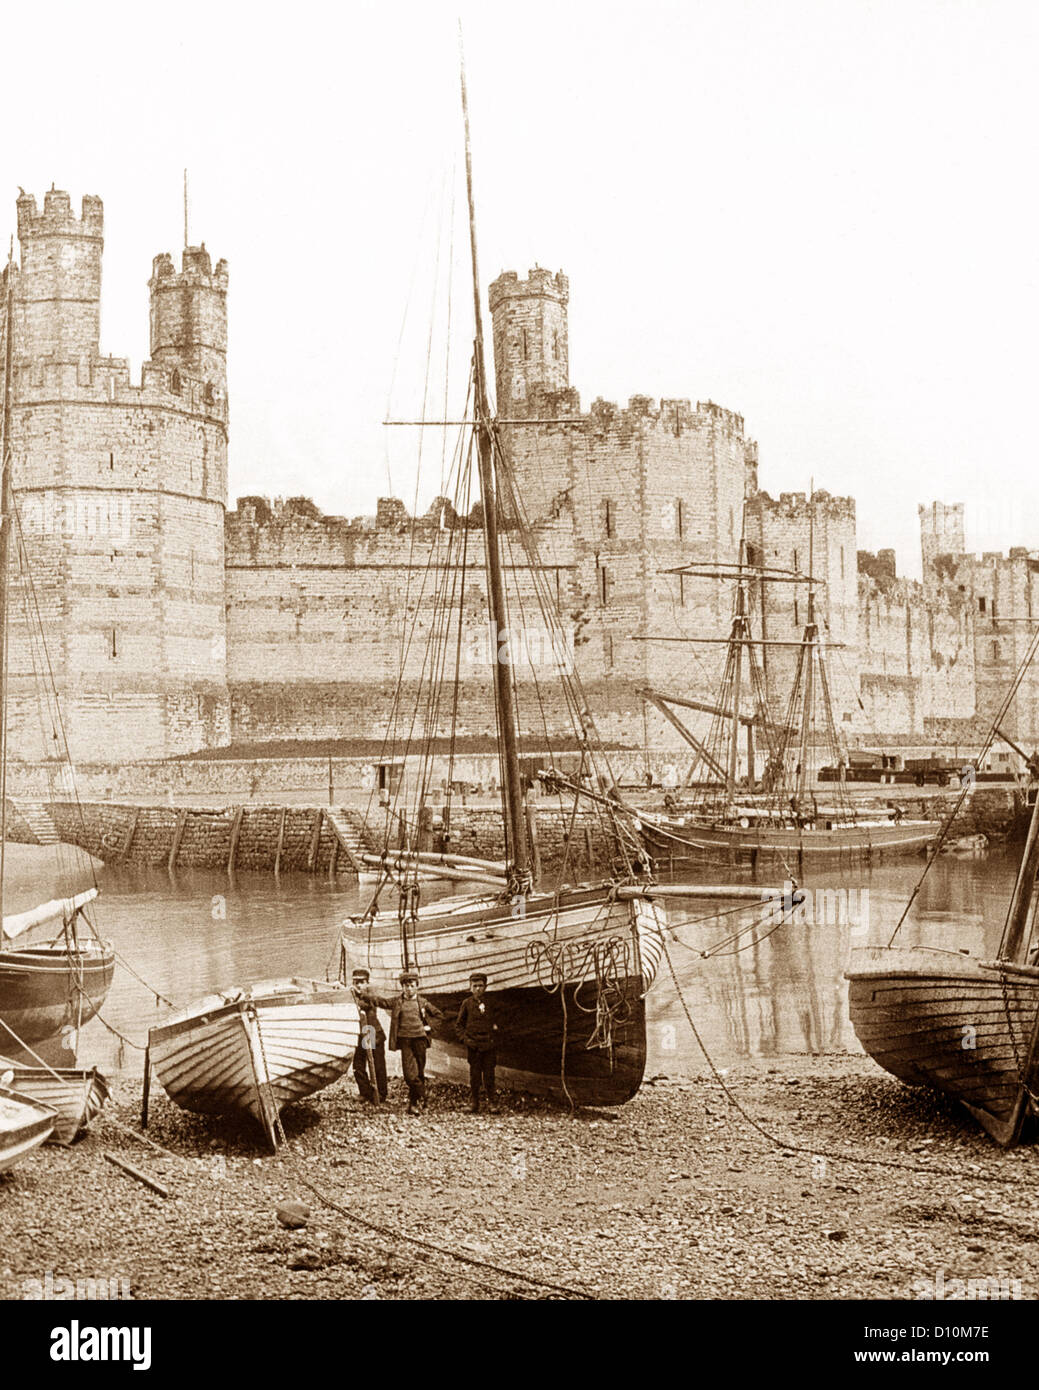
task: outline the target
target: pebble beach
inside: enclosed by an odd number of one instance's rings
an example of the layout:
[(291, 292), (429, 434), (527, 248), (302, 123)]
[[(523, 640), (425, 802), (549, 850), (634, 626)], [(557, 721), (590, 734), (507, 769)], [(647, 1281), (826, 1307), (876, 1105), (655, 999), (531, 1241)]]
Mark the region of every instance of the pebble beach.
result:
[[(122, 1078), (90, 1133), (71, 1148), (44, 1147), (0, 1179), (0, 1297), (38, 1297), (42, 1283), (82, 1295), (92, 1281), (133, 1299), (896, 1299), (956, 1296), (957, 1281), (988, 1281), (989, 1296), (1032, 1299), (1039, 1293), (1039, 1172), (1034, 1145), (1001, 1152), (964, 1115), (932, 1093), (902, 1086), (865, 1058), (844, 1053), (742, 1062), (722, 1075), (654, 1076), (621, 1110), (573, 1112), (550, 1101), (504, 1093), (500, 1113), (472, 1115), (463, 1088), (433, 1082), (425, 1115), (407, 1116), (402, 1083), (393, 1080), (386, 1107), (363, 1106), (349, 1076), (284, 1113), (287, 1145), (271, 1156), (250, 1124), (188, 1116), (153, 1088), (147, 1137), (163, 1151), (139, 1141), (140, 1083)], [(169, 1194), (164, 1196), (104, 1158), (106, 1153), (129, 1164)]]

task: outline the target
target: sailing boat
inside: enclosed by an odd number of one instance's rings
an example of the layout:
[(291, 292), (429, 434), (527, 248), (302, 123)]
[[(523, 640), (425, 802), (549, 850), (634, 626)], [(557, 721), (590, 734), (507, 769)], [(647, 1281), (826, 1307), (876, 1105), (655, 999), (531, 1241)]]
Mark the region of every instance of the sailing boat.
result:
[[(790, 875), (801, 874), (807, 864), (915, 853), (925, 849), (939, 833), (938, 821), (904, 819), (898, 811), (869, 813), (851, 801), (843, 778), (835, 786), (832, 806), (821, 805), (811, 785), (817, 715), (821, 710), (823, 735), (831, 758), (843, 767), (849, 760), (837, 732), (827, 668), (828, 643), (824, 640), (816, 612), (815, 577), (749, 563), (747, 543), (742, 537), (737, 565), (683, 565), (676, 572), (691, 577), (736, 580), (732, 620), (727, 639), (678, 639), (726, 641), (726, 653), (719, 699), (713, 703), (643, 689), (642, 698), (657, 708), (696, 752), (688, 781), (702, 764), (707, 775), (691, 802), (673, 802), (667, 813), (638, 812), (639, 830), (658, 867), (673, 870), (714, 863), (784, 866)], [(751, 630), (749, 589), (751, 584), (788, 582), (808, 585), (807, 618), (798, 641), (756, 639)], [(794, 678), (783, 720), (775, 718), (758, 652), (774, 645), (798, 650)], [(713, 715), (713, 724), (707, 739), (699, 739), (676, 712), (675, 706)], [(768, 750), (759, 788), (756, 776), (754, 729), (761, 730)], [(740, 729), (746, 732), (746, 779), (740, 779)], [(748, 693), (754, 701), (751, 711), (743, 707)]]
[(1039, 969), (1032, 963), (1036, 929), (1036, 881), (1039, 870), (1039, 797), (1035, 802), (996, 960), (980, 960), (961, 952), (923, 947), (872, 947), (858, 953), (848, 974), (850, 1020), (863, 1047), (884, 1069), (909, 1084), (930, 1086), (960, 1102), (1001, 1146), (1011, 1146), (1020, 1138), (1027, 1118), (1038, 1113), (1034, 1087), (1039, 1041)]
[[(503, 861), (437, 855), (415, 844), (372, 859), (383, 872), (368, 912), (348, 919), (342, 929), (341, 973), (345, 981), (352, 966), (368, 968), (373, 995), (396, 992), (399, 972), (406, 966), (420, 971), (422, 992), (445, 1016), (432, 1030), (436, 1044), (454, 1059), (465, 1055), (452, 1026), (474, 970), (485, 971), (503, 1038), (498, 1050), (498, 1079), (504, 1086), (553, 1093), (581, 1105), (618, 1105), (634, 1095), (642, 1081), (647, 1053), (645, 999), (662, 956), (664, 919), (635, 863), (640, 850), (617, 807), (609, 807), (609, 826), (624, 864), (614, 882), (539, 891), (519, 757), (518, 719), (511, 666), (492, 658), (494, 710), (506, 852)], [(475, 417), (467, 458), (472, 459), (474, 441), (480, 491), (489, 625), (493, 633), (506, 633), (510, 626), (503, 579), (502, 528), (520, 535), (535, 586), (543, 576), (530, 530), (525, 526), (501, 438), (488, 401), (478, 268), (467, 92), (463, 68), (461, 79), (474, 314), (472, 398)], [(564, 669), (564, 681), (585, 766), (594, 759), (594, 727), (572, 669)], [(484, 889), (419, 905), (419, 883), (436, 870), (446, 878), (472, 880)], [(541, 592), (539, 618), (551, 628), (559, 617), (549, 596)], [(388, 888), (400, 896), (390, 911), (379, 908), (379, 895)], [(437, 674), (444, 669), (434, 658), (426, 669)]]
[[(99, 938), (83, 911), (97, 895), (96, 886), (71, 897), (52, 898), (38, 907), (2, 918), (0, 933), (0, 1048), (23, 1049), (58, 1035), (66, 1026), (76, 1032), (98, 1012), (111, 984), (114, 968), (114, 948)], [(4, 870), (11, 851), (7, 844), (6, 757), (6, 708), (11, 526), (15, 515), (11, 433), (13, 326), (13, 273), (10, 261), (6, 269), (5, 350), (0, 498), (0, 914), (4, 898)], [(49, 941), (36, 938), (20, 946), (5, 947), (5, 942), (30, 931), (38, 931), (58, 923), (58, 931)]]

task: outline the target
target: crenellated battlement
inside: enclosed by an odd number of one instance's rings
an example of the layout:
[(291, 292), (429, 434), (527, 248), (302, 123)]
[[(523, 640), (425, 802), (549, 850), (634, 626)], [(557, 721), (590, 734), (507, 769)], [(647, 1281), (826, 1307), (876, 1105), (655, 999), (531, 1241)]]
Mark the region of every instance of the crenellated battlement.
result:
[(753, 499), (753, 506), (787, 520), (809, 520), (823, 517), (854, 522), (856, 517), (856, 504), (854, 498), (833, 496), (824, 490), (817, 490), (809, 497), (803, 492), (782, 493), (774, 500), (767, 491), (759, 491)]
[(49, 237), (102, 239), (104, 223), (102, 199), (93, 195), (84, 195), (81, 202), (81, 214), (78, 218), (72, 211), (70, 195), (66, 192), (52, 187), (44, 196), (44, 206), (41, 214), (34, 195), (22, 192), (17, 200), (17, 231), (20, 242), (34, 238)]
[(516, 271), (505, 271), (489, 286), (488, 299), (491, 315), (508, 299), (536, 297), (552, 299), (562, 305), (567, 305), (569, 296), (569, 278), (561, 271), (554, 273), (539, 266), (529, 271), (526, 279), (521, 281)]
[(209, 284), (226, 292), (228, 284), (228, 262), (224, 259), (218, 260), (214, 271), (210, 254), (203, 243), (198, 247), (185, 247), (182, 254), (182, 269), (178, 273), (171, 254), (164, 252), (154, 257), (152, 276), (148, 286), (153, 293), (157, 289), (169, 289), (180, 285)]
[(20, 360), (13, 369), (18, 406), (26, 406), (54, 402), (65, 404), (121, 404), (133, 408), (148, 407), (195, 415), (225, 424), (229, 415), (225, 390), (161, 362), (147, 361), (141, 368), (139, 385), (132, 382), (129, 359), (112, 357), (64, 361), (37, 357)]

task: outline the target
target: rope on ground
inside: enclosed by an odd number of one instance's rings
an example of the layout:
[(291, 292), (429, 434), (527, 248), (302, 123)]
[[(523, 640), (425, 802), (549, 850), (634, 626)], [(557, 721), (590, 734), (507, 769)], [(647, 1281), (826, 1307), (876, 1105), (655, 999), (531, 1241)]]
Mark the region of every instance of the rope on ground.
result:
[(792, 1152), (827, 1158), (846, 1163), (898, 1169), (938, 1177), (954, 1177), (958, 1179), (1002, 1185), (1018, 1185), (1022, 1179), (1020, 1173), (1009, 1175), (986, 1175), (948, 1167), (933, 1167), (884, 1158), (857, 1156), (830, 1149), (809, 1146), (781, 1138), (771, 1132), (744, 1108), (718, 1070), (693, 1020), (665, 941), (662, 946), (686, 1020), (716, 1082), (721, 1088), (730, 1104), (754, 1130), (761, 1134), (772, 1146)]
[(275, 1126), (284, 1152), (294, 1170), (297, 1181), (315, 1195), (324, 1204), (357, 1225), (390, 1239), (404, 1242), (463, 1264), (493, 1271), (510, 1279), (578, 1299), (593, 1300), (595, 1295), (585, 1290), (540, 1279), (535, 1276), (508, 1268), (469, 1254), (463, 1254), (423, 1239), (368, 1220), (345, 1208), (303, 1173), (283, 1127), (279, 1110), (274, 1099), (262, 1031), (257, 1025), (257, 1036), (266, 1077), (260, 1084), (273, 1111)]

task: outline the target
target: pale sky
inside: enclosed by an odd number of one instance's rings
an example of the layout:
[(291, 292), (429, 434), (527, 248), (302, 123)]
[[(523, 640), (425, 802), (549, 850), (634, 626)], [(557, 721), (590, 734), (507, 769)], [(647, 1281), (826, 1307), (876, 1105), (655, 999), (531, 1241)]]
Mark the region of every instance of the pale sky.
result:
[[(1018, 0), (707, 0), (703, 3), (347, 3), (145, 5), (15, 8), (5, 16), (7, 142), (0, 163), (0, 202), (13, 233), (16, 187), (100, 194), (107, 214), (102, 349), (129, 357), (135, 377), (147, 352), (147, 283), (153, 255), (182, 243), (182, 168), (189, 167), (191, 237), (230, 262), (231, 494), (310, 495), (325, 511), (356, 516), (390, 489), (413, 501), (416, 437), (382, 428), (383, 418), (442, 412), (448, 287), (453, 345), (449, 390), (457, 413), (472, 324), (463, 213), (456, 21), (462, 14), (469, 74), (483, 290), (502, 269), (563, 268), (570, 278), (570, 373), (585, 402), (642, 395), (711, 399), (742, 414), (761, 451), (761, 484), (774, 493), (816, 486), (857, 497), (860, 547), (897, 546), (901, 569), (918, 574), (916, 502), (936, 498), (967, 503), (968, 543), (980, 550), (1039, 544), (1039, 480), (1033, 403), (1036, 378), (1039, 11)], [(421, 501), (439, 491), (440, 438), (427, 432)]]

